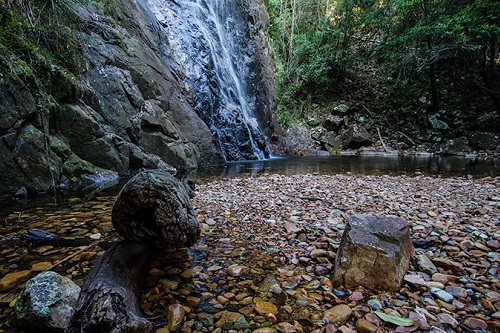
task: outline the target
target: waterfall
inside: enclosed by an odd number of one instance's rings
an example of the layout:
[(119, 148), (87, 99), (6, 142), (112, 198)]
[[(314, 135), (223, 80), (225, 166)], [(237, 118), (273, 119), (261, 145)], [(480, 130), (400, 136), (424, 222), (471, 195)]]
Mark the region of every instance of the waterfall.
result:
[(252, 60), (248, 54), (249, 43), (247, 28), (247, 20), (244, 0), (189, 0), (177, 2), (170, 0), (148, 0), (150, 8), (160, 24), (167, 39), (164, 43), (163, 52), (174, 72), (185, 84), (185, 89), (192, 97), (198, 114), (210, 128), (214, 136), (214, 143), (227, 160), (245, 160), (264, 159), (269, 156), (266, 140), (261, 131), (257, 116), (255, 112), (256, 100), (249, 85), (252, 68)]

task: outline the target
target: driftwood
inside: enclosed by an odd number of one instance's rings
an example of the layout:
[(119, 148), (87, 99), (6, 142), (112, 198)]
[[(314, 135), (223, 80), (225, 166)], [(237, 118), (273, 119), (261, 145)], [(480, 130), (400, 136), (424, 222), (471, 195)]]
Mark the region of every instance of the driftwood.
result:
[(65, 333), (91, 333), (95, 332), (118, 333), (148, 333), (153, 329), (153, 324), (142, 316), (139, 305), (145, 274), (148, 267), (150, 248), (149, 243), (123, 240), (113, 244), (105, 253), (95, 265), (87, 277), (85, 281), (73, 315)]
[(388, 149), (386, 147), (381, 135), (380, 130), (377, 126), (376, 130), (377, 128), (377, 132), (382, 145), (385, 152), (388, 152)]
[(118, 195), (112, 208), (112, 223), (114, 228), (123, 238), (138, 241), (146, 241), (158, 248), (173, 248), (192, 245), (199, 239), (200, 227), (190, 201), (190, 197), (187, 186), (173, 176), (168, 173), (157, 170), (150, 170), (138, 174), (128, 181)]
[(188, 188), (184, 184), (168, 173), (150, 170), (142, 172), (135, 176), (123, 187), (115, 201), (112, 212), (112, 223), (118, 233), (126, 239), (112, 245), (94, 267), (86, 278), (73, 316), (65, 333), (149, 333), (155, 325), (141, 315), (139, 303), (150, 252), (150, 248), (168, 248), (194, 245), (200, 234), (200, 226), (197, 220), (189, 198)]

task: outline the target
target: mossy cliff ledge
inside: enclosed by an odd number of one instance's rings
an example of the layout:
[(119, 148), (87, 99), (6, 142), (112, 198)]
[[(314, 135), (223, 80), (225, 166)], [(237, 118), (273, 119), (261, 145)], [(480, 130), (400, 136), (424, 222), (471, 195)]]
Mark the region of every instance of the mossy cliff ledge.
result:
[[(186, 83), (173, 72), (165, 54), (169, 45), (164, 42), (165, 26), (153, 20), (149, 1), (111, 0), (75, 3), (57, 2), (40, 9), (40, 15), (58, 23), (59, 27), (48, 34), (45, 26), (37, 28), (45, 32), (44, 38), (24, 43), (31, 45), (31, 49), (7, 52), (0, 57), (0, 175), (0, 196), (15, 193), (21, 188), (27, 189), (27, 194), (45, 191), (53, 187), (85, 181), (99, 182), (131, 175), (142, 169), (187, 170), (209, 165), (224, 163), (224, 158), (214, 143), (212, 132), (199, 115), (190, 89), (186, 88)], [(22, 8), (8, 1), (1, 3), (0, 28), (1, 50), (15, 50), (11, 45), (11, 35), (22, 35), (24, 27), (18, 23), (19, 33), (9, 31), (9, 22), (23, 19)], [(262, 98), (266, 112), (274, 105), (273, 84), (265, 83), (269, 93)], [(257, 61), (267, 65), (268, 52), (255, 55)], [(62, 27), (67, 30), (68, 39), (55, 38)], [(46, 13), (54, 8), (54, 4), (65, 8), (55, 13)], [(263, 43), (264, 39), (255, 37), (255, 43)], [(265, 44), (262, 49), (270, 50)]]

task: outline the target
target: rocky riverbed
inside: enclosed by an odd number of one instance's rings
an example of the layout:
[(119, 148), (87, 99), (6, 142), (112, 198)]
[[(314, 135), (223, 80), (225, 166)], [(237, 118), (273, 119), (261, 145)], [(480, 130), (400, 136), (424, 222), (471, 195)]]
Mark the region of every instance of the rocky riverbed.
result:
[[(247, 177), (212, 180), (198, 184), (193, 204), (202, 227), (202, 238), (193, 248), (157, 253), (150, 266), (143, 297), (142, 309), (147, 316), (158, 318), (158, 332), (176, 331), (189, 332), (410, 332), (414, 331), (449, 332), (498, 332), (500, 328), (500, 230), (500, 178), (442, 178), (422, 176), (294, 175), (266, 174), (251, 178)], [(24, 281), (38, 271), (50, 268), (80, 283), (108, 242), (118, 238), (111, 229), (110, 214), (114, 197), (99, 197), (87, 202), (76, 199), (66, 207), (41, 207), (11, 214), (2, 219), (0, 277), (1, 299), (0, 332), (19, 332), (10, 324), (10, 303)], [(350, 289), (332, 285), (333, 265), (347, 217), (352, 214), (395, 215), (411, 223), (411, 234), (416, 250), (403, 286), (396, 292), (375, 291), (360, 287)], [(25, 243), (15, 237), (29, 228), (38, 228), (69, 236), (80, 236), (95, 240), (91, 245), (75, 248), (39, 247), (28, 253)]]

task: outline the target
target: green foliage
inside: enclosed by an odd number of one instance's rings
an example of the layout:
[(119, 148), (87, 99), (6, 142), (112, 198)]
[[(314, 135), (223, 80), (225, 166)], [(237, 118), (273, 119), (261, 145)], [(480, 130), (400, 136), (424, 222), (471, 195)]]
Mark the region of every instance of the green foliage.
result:
[(332, 84), (341, 74), (349, 62), (344, 51), (336, 47), (342, 37), (338, 30), (334, 30), (328, 15), (330, 3), (320, 0), (268, 0), (267, 5), (270, 18), (270, 34), (275, 51), (278, 70), (278, 94), (279, 104), (276, 114), (279, 121), (285, 127), (290, 125), (307, 111), (311, 96), (321, 96), (331, 88)]
[[(394, 1), (372, 0), (339, 0), (335, 1), (305, 0), (267, 0), (270, 19), (270, 33), (277, 57), (279, 80), (278, 94), (279, 102), (278, 113), (283, 124), (293, 123), (295, 117), (304, 116), (303, 104), (306, 99), (327, 97), (345, 76), (348, 71), (355, 72), (368, 64), (376, 64), (372, 75), (391, 78), (382, 83), (386, 85), (404, 85), (413, 80), (429, 80), (430, 102), (428, 109), (437, 112), (439, 108), (439, 75), (450, 69), (474, 72), (476, 77), (484, 80), (483, 85), (489, 89), (492, 100), (498, 104), (498, 97), (493, 96), (494, 78), (493, 70), (497, 71), (500, 45), (500, 2), (492, 0), (398, 0)], [(437, 121), (429, 121), (432, 127), (436, 127)], [(449, 69), (439, 65), (446, 62)], [(453, 69), (451, 65), (462, 67)], [(489, 74), (484, 74), (487, 67)]]
[(77, 18), (69, 8), (71, 4), (67, 1), (55, 1), (23, 0), (17, 1), (5, 0), (0, 2), (0, 70), (2, 74), (2, 82), (12, 81), (21, 82), (33, 88), (42, 90), (50, 84), (50, 80), (54, 75), (65, 77), (69, 80), (81, 70), (82, 66), (80, 42), (72, 28), (77, 23)]
[(397, 315), (389, 314), (379, 311), (374, 311), (374, 312), (378, 317), (384, 321), (392, 323), (398, 326), (412, 326), (414, 323), (414, 321), (410, 319)]

